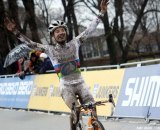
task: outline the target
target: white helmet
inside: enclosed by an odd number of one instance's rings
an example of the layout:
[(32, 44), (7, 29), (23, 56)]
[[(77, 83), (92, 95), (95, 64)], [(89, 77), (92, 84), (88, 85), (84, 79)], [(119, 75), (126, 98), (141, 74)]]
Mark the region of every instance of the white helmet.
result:
[(67, 33), (68, 36), (69, 33), (68, 28), (65, 22), (61, 21), (62, 20), (58, 20), (53, 22), (49, 25), (48, 30), (50, 34), (54, 31), (55, 31), (56, 28), (60, 27), (64, 27)]

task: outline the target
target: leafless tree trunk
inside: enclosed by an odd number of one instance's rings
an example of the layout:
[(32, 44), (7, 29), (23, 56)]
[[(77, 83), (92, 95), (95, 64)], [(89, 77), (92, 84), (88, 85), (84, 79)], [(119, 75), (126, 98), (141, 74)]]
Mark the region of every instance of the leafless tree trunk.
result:
[(19, 20), (18, 9), (17, 0), (8, 0), (9, 11), (10, 17), (11, 15), (14, 20), (16, 24), (18, 29), (21, 30), (21, 28)]
[(1, 36), (0, 44), (0, 49), (1, 47), (0, 52), (0, 59), (2, 59), (6, 56), (9, 51), (9, 50), (7, 42), (7, 33), (4, 27), (4, 21), (3, 23), (5, 15), (5, 10), (3, 0), (0, 0), (0, 17), (1, 15), (0, 20), (0, 38)]
[[(75, 6), (77, 2), (74, 0), (69, 0), (65, 1), (67, 0), (62, 0), (62, 2), (64, 9), (65, 12), (64, 17), (64, 21), (67, 21), (67, 24), (69, 29), (69, 33), (68, 40), (74, 39), (73, 38), (73, 32), (75, 35), (76, 36), (79, 34), (77, 20), (75, 13)], [(83, 59), (82, 50), (80, 46), (79, 54), (81, 62), (81, 66), (83, 66)]]
[[(18, 9), (17, 0), (9, 0), (7, 1), (8, 3), (8, 7), (9, 5), (8, 10), (10, 15), (15, 22), (18, 29), (21, 31), (21, 28), (19, 18)], [(18, 42), (16, 38), (13, 34), (9, 33), (8, 34), (8, 38), (10, 47), (12, 48), (16, 47), (14, 46), (18, 44)]]
[(29, 22), (28, 19), (27, 15), (26, 14), (24, 21), (22, 29), (22, 33), (25, 34), (26, 34), (28, 22)]
[(79, 34), (77, 20), (75, 13), (75, 9), (76, 1), (74, 0), (69, 0), (65, 1), (67, 0), (62, 0), (62, 2), (65, 12), (64, 17), (64, 21), (68, 21), (67, 22), (69, 29), (70, 35), (69, 33), (70, 36), (69, 37), (70, 41), (73, 37), (73, 32), (75, 35), (76, 36)]
[(9, 48), (7, 38), (7, 32), (5, 28), (4, 27), (4, 17), (6, 16), (5, 9), (4, 5), (3, 0), (0, 0), (0, 17), (1, 15), (0, 20), (0, 74), (4, 74), (6, 73), (3, 67), (4, 62), (5, 58), (9, 51)]
[[(160, 21), (158, 16), (158, 12), (159, 11), (155, 12), (155, 20), (156, 24), (157, 28), (156, 26), (156, 32), (155, 37), (157, 44), (159, 52), (160, 50), (160, 37), (159, 39), (160, 33)], [(156, 9), (158, 10), (158, 5), (156, 5)]]
[(143, 17), (145, 8), (146, 8), (148, 1), (149, 0), (140, 1), (142, 2), (140, 9), (137, 13), (138, 13), (137, 18), (133, 27), (130, 35), (128, 39), (127, 44), (124, 49), (122, 57), (122, 62), (126, 62), (127, 60), (127, 58), (130, 46), (132, 43), (137, 30), (139, 25), (140, 25), (142, 17)]
[(52, 0), (50, 0), (50, 1), (49, 5), (50, 4), (48, 7), (46, 1), (44, 0), (35, 0), (35, 5), (37, 5), (41, 11), (41, 16), (43, 20), (46, 27), (47, 27), (48, 29), (50, 20), (49, 17), (49, 10), (51, 3), (52, 5)]
[(67, 25), (69, 29), (69, 33), (68, 40), (71, 40), (73, 37), (73, 29), (72, 22), (71, 11), (72, 5), (73, 7), (72, 2), (75, 0), (69, 0), (65, 1), (67, 0), (62, 0), (62, 2), (64, 9), (65, 13), (64, 14), (64, 21), (67, 21)]
[(23, 4), (25, 8), (27, 15), (28, 21), (32, 36), (32, 39), (33, 41), (41, 43), (38, 33), (38, 32), (36, 21), (35, 17), (36, 19), (36, 17), (34, 9), (34, 1), (32, 0), (22, 0), (23, 2)]
[[(115, 34), (116, 30), (116, 28), (115, 30), (116, 26), (114, 26), (114, 30), (113, 32), (113, 28), (110, 27), (109, 19), (108, 17), (108, 13), (105, 13), (104, 18), (103, 16), (102, 20), (104, 27), (106, 38), (108, 48), (110, 59), (110, 64), (117, 64), (117, 52), (116, 43), (114, 41)], [(91, 10), (93, 14), (97, 15), (95, 11), (91, 8), (93, 7), (98, 10), (101, 8), (99, 8), (101, 1), (99, 0), (97, 0), (98, 3), (96, 4), (94, 0), (82, 0), (83, 3)], [(119, 16), (118, 14), (117, 17)]]

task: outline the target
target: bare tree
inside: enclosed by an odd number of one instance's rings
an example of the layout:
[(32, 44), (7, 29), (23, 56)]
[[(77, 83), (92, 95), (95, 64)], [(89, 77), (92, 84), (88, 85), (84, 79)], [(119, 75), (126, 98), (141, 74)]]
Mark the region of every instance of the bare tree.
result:
[(12, 16), (12, 17), (14, 20), (16, 24), (18, 29), (21, 30), (21, 28), (19, 18), (18, 9), (17, 0), (8, 0), (8, 4), (9, 8), (8, 8), (10, 16)]
[(70, 41), (73, 37), (73, 32), (76, 36), (77, 35), (79, 34), (78, 29), (77, 19), (75, 13), (75, 6), (77, 3), (77, 1), (75, 0), (69, 0), (65, 1), (67, 0), (62, 0), (62, 2), (64, 9), (65, 14), (64, 12), (64, 18), (63, 18), (65, 22), (66, 20), (69, 30), (69, 39)]
[[(127, 59), (130, 46), (132, 43), (137, 30), (141, 22), (142, 18), (143, 17), (146, 6), (147, 6), (148, 0), (146, 0), (138, 2), (137, 7), (138, 5), (139, 9), (135, 11), (137, 11), (137, 18), (132, 29), (127, 42), (126, 47), (125, 45), (123, 52), (122, 57), (121, 61), (122, 59), (122, 62), (127, 62)], [(130, 1), (134, 3), (136, 1)]]
[(36, 18), (34, 7), (34, 1), (32, 0), (21, 0), (23, 1), (23, 5), (24, 5), (26, 11), (26, 15), (28, 19), (29, 26), (31, 31), (32, 36), (32, 40), (37, 42), (41, 43), (38, 33), (37, 25), (36, 22), (35, 18)]
[[(114, 42), (116, 31), (118, 30), (116, 26), (114, 26), (114, 32), (113, 29), (110, 25), (109, 20), (108, 13), (105, 13), (104, 18), (103, 16), (102, 20), (104, 27), (106, 39), (108, 48), (108, 50), (110, 57), (110, 64), (117, 64), (117, 59), (118, 61), (117, 54), (117, 50), (115, 40)], [(99, 6), (101, 1), (99, 0), (82, 0), (83, 3), (90, 9), (93, 14), (97, 15), (96, 10), (95, 12), (95, 8), (97, 10), (99, 10)], [(117, 19), (119, 17), (118, 13), (117, 15)], [(115, 20), (115, 22), (119, 23), (118, 22), (118, 21)]]
[[(75, 13), (75, 7), (79, 1), (73, 0), (69, 0), (65, 1), (67, 0), (62, 0), (62, 2), (64, 9), (65, 14), (64, 12), (64, 18), (63, 18), (65, 22), (66, 20), (67, 24), (67, 25), (69, 29), (69, 35), (68, 40), (71, 40), (71, 38), (72, 40), (74, 33), (76, 37), (79, 33), (78, 27), (77, 20)], [(82, 66), (84, 65), (82, 52), (82, 48), (80, 46), (79, 53), (79, 54), (81, 62), (81, 66)]]
[(49, 10), (50, 12), (50, 7), (53, 1), (52, 0), (48, 1), (46, 1), (50, 3), (48, 5), (46, 2), (45, 0), (35, 0), (35, 5), (37, 5), (39, 10), (41, 11), (41, 15), (40, 13), (42, 20), (43, 18), (43, 23), (44, 23), (46, 27), (48, 27), (50, 22), (50, 17), (49, 12), (50, 14)]
[[(8, 3), (8, 11), (11, 18), (15, 21), (17, 28), (21, 31), (20, 21), (19, 20), (19, 16), (18, 9), (17, 0), (11, 0), (13, 1), (9, 0), (7, 1)], [(8, 39), (9, 43), (8, 43), (10, 47), (10, 48), (14, 48), (17, 43), (18, 45), (18, 42), (15, 36), (10, 33), (8, 33)]]
[[(4, 6), (3, 0), (0, 0), (0, 17), (1, 15), (0, 20), (0, 38), (1, 36), (0, 45), (0, 74), (6, 74), (6, 72), (4, 68), (3, 69), (3, 64), (6, 56), (8, 53), (10, 48), (9, 47), (8, 37), (8, 33), (6, 29), (4, 27), (4, 18), (5, 18), (7, 14)], [(14, 73), (15, 67), (13, 68), (8, 69), (8, 73)]]
[(0, 17), (1, 15), (0, 20), (0, 38), (1, 36), (0, 45), (0, 49), (1, 47), (0, 52), (0, 59), (4, 59), (4, 58), (7, 54), (9, 51), (7, 40), (7, 33), (4, 27), (4, 23), (3, 20), (4, 22), (5, 13), (5, 9), (4, 5), (3, 0), (0, 0)]
[[(114, 18), (110, 24), (109, 21), (108, 14), (105, 14), (104, 18), (102, 19), (104, 26), (107, 44), (110, 57), (110, 63), (113, 64), (121, 63), (126, 62), (128, 61), (130, 57), (129, 56), (131, 47), (134, 42), (135, 37), (137, 33), (137, 31), (142, 34), (143, 34), (141, 38), (142, 38), (148, 35), (151, 31), (152, 29), (153, 32), (153, 22), (156, 26), (157, 24), (157, 30), (159, 27), (159, 21), (158, 16), (159, 10), (157, 9), (159, 1), (157, 0), (126, 0), (128, 1), (120, 0), (112, 0), (109, 2), (113, 3), (115, 11), (114, 12)], [(82, 2), (91, 10), (93, 14), (96, 14), (95, 8), (97, 11), (99, 6), (100, 0), (83, 0)], [(157, 43), (159, 43), (158, 40), (159, 40), (157, 37)], [(143, 40), (138, 40), (139, 43)], [(149, 24), (150, 26), (151, 24), (150, 28), (151, 30), (149, 30)], [(154, 12), (154, 17), (151, 18), (153, 15)], [(125, 13), (125, 18), (124, 16)], [(155, 22), (152, 21), (154, 20)]]

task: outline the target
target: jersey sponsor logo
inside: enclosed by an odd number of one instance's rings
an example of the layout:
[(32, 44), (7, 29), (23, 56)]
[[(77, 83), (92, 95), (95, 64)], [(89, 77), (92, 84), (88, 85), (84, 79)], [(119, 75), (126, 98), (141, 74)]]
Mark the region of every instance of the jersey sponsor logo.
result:
[(62, 64), (55, 65), (54, 67), (56, 72), (59, 73), (60, 71), (61, 75), (65, 76), (76, 72), (78, 70), (76, 69), (80, 67), (80, 60), (79, 59), (75, 59), (77, 60), (67, 62)]
[(142, 77), (133, 77), (128, 79), (126, 84), (125, 93), (125, 100), (123, 99), (121, 106), (147, 106), (156, 107), (160, 107), (160, 76), (146, 76)]
[(71, 61), (71, 62), (66, 63), (62, 66), (61, 71), (62, 75), (65, 75), (63, 76), (68, 75), (74, 73), (76, 70), (77, 66), (75, 61)]

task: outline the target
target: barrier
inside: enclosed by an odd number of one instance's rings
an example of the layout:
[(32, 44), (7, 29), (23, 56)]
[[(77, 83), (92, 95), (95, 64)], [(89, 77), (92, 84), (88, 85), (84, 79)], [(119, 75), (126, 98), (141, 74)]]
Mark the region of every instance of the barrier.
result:
[[(114, 66), (112, 67), (118, 69), (106, 70), (101, 70), (95, 71), (96, 67), (84, 68), (82, 74), (87, 84), (90, 88), (90, 90), (96, 100), (103, 100), (108, 99), (108, 94), (112, 93), (116, 104), (116, 108), (114, 116), (119, 117), (137, 117), (153, 119), (160, 119), (160, 115), (159, 111), (160, 105), (160, 64), (155, 65), (143, 66), (140, 65), (152, 62), (159, 62), (160, 60), (152, 60), (154, 61), (141, 62), (137, 62), (137, 67), (135, 67), (124, 69), (120, 69), (121, 66), (130, 66), (136, 65), (136, 63), (128, 64), (123, 64)], [(52, 111), (67, 112), (71, 112), (64, 103), (60, 95), (59, 84), (59, 80), (56, 74), (45, 74), (43, 75), (36, 75), (28, 76), (23, 80), (21, 80), (17, 77), (5, 76), (1, 76), (0, 81), (0, 107), (15, 108), (36, 109), (41, 110)], [(104, 106), (98, 107), (98, 115), (106, 116), (111, 115), (112, 112), (110, 104)], [(103, 69), (108, 68), (108, 67), (103, 66)], [(92, 69), (92, 71), (86, 71)], [(97, 68), (100, 69), (100, 67)]]
[(149, 118), (153, 119), (157, 118), (160, 119), (159, 109), (160, 107), (160, 65), (149, 65), (151, 66), (147, 66), (135, 68), (129, 68), (125, 69), (125, 72), (123, 80), (122, 86), (118, 100), (117, 107), (116, 105), (116, 110), (114, 114), (114, 116), (125, 117), (134, 117)]
[(59, 80), (56, 74), (46, 74), (44, 75), (36, 75), (35, 79), (34, 80), (34, 86), (30, 99), (28, 106), (29, 109), (34, 109), (50, 111), (68, 112), (71, 112), (65, 104), (60, 95), (59, 84)]
[[(104, 100), (108, 99), (108, 95), (111, 94), (112, 94), (115, 102), (116, 104), (117, 101), (121, 86), (122, 78), (123, 80), (124, 69), (119, 69), (117, 70), (107, 70), (95, 71), (91, 71), (83, 72), (82, 74), (87, 84), (90, 88), (92, 95), (93, 93), (94, 98), (96, 101), (100, 100)], [(105, 106), (101, 106), (97, 108), (98, 115), (108, 116), (112, 115), (112, 108), (111, 104), (106, 104)]]
[(16, 108), (22, 108), (26, 109), (28, 106), (29, 98), (32, 90), (33, 84), (33, 80), (34, 76), (26, 76), (25, 80), (21, 80), (17, 77), (11, 78), (1, 78), (0, 81), (0, 105), (1, 107)]
[[(59, 79), (58, 79), (56, 74), (47, 74), (43, 75), (37, 75), (34, 80), (34, 86), (30, 99), (28, 107), (30, 109), (35, 109), (51, 111), (68, 112), (70, 112), (69, 108), (66, 106), (60, 95), (59, 84)], [(96, 100), (104, 100), (108, 99), (108, 96), (110, 93), (113, 94), (114, 100), (117, 101), (118, 96), (121, 84), (122, 79), (123, 77), (124, 69), (120, 69), (118, 70), (94, 71), (86, 72), (82, 72), (82, 76), (83, 76), (87, 84), (90, 88), (90, 90)], [(104, 116), (111, 115), (111, 113), (112, 113), (110, 104), (107, 104), (109, 105), (99, 107), (97, 110), (98, 110), (98, 115), (102, 115)], [(116, 75), (117, 77), (118, 78), (114, 79)], [(93, 78), (93, 74), (94, 76), (94, 81)]]

